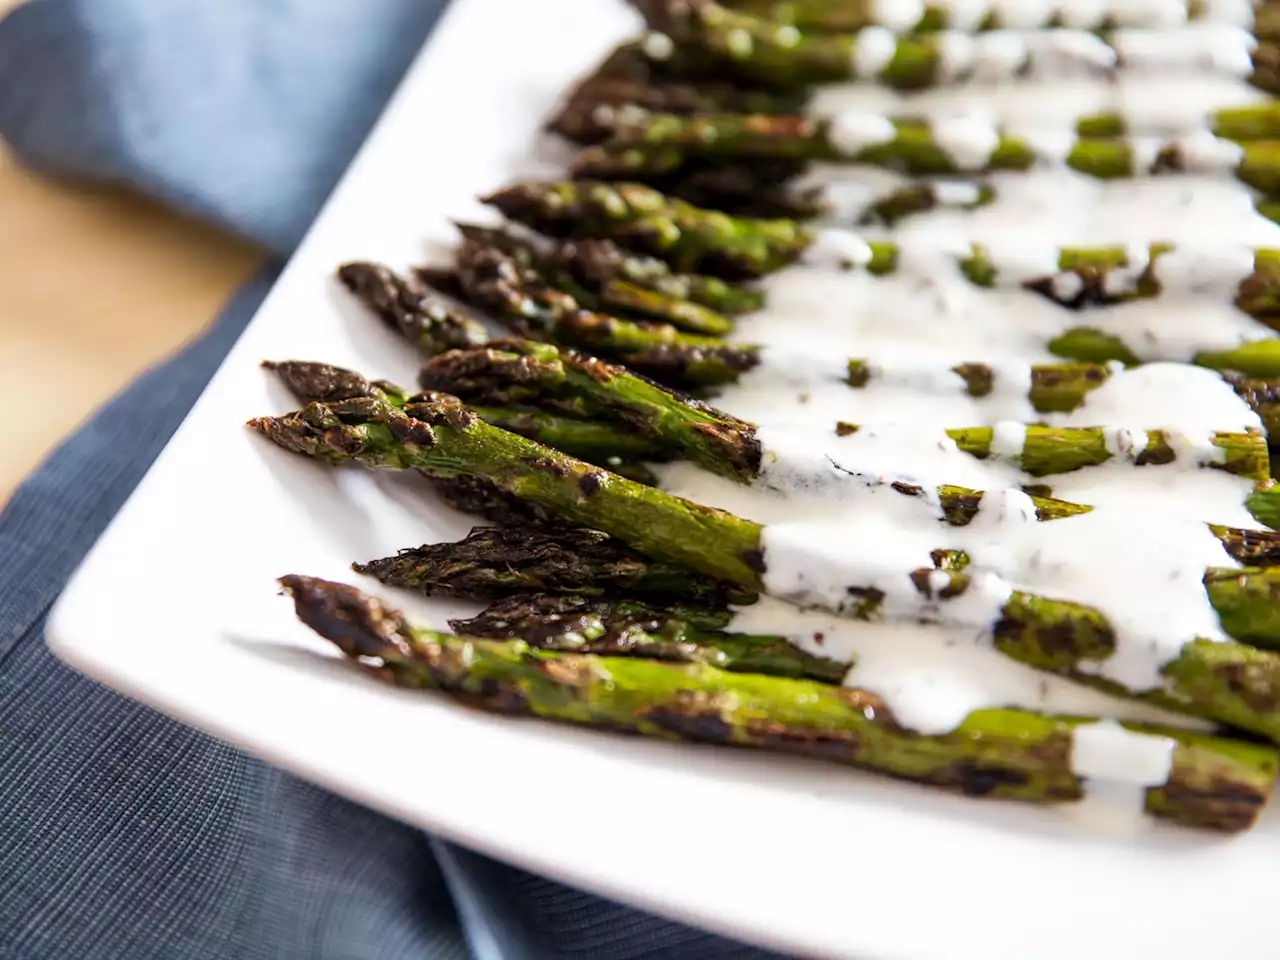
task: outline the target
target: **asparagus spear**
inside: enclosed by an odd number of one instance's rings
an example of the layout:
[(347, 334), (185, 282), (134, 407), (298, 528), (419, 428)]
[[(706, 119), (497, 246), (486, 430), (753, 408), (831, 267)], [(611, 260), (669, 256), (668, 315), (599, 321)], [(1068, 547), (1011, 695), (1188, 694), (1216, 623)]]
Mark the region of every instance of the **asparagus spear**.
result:
[[(717, 210), (732, 216), (771, 219), (810, 220), (828, 215), (832, 208), (821, 188), (794, 185), (794, 181), (805, 173), (808, 165), (803, 162), (771, 160), (741, 160), (728, 163), (690, 158), (673, 171), (642, 175), (638, 179), (671, 198), (678, 199), (702, 208)], [(574, 177), (595, 180), (615, 179), (608, 173), (574, 169)]]
[[(745, 115), (727, 114), (692, 116), (637, 113), (615, 123), (612, 136), (602, 146), (585, 149), (577, 163), (577, 175), (607, 173), (617, 179), (674, 170), (694, 156), (711, 160), (770, 159), (805, 160), (876, 165), (915, 175), (943, 175), (1002, 170), (1025, 171), (1044, 158), (1035, 144), (974, 120), (923, 122), (870, 115), (823, 117), (799, 115)], [(1071, 168), (1095, 178), (1110, 179), (1186, 170), (1208, 170), (1227, 173), (1267, 195), (1280, 191), (1280, 146), (1270, 140), (1236, 143), (1202, 134), (1168, 141), (1154, 149), (1123, 138), (1088, 138), (1076, 140), (1064, 157), (1055, 152)]]
[(721, 339), (682, 333), (670, 325), (634, 323), (606, 314), (583, 310), (573, 296), (545, 285), (540, 276), (497, 248), (464, 240), (457, 252), (458, 276), (471, 302), (486, 310), (524, 336), (584, 348), (602, 356), (617, 360), (647, 375), (684, 386), (712, 385), (729, 382), (758, 363), (758, 349), (732, 345)]
[[(972, 13), (954, 3), (923, 4), (917, 18), (910, 4), (905, 8), (913, 13), (909, 21), (905, 15), (886, 20), (885, 13), (892, 10), (874, 0), (722, 0), (724, 6), (749, 13), (778, 24), (788, 24), (809, 31), (849, 33), (866, 27), (883, 26), (903, 33), (931, 33), (939, 30), (986, 31), (999, 29), (1036, 29), (1057, 26), (1104, 31), (1118, 27), (1166, 28), (1180, 25), (1177, 19), (1172, 19), (1167, 5), (1136, 4), (1114, 9), (1104, 3), (1075, 8), (1069, 1), (1047, 7), (1027, 5), (1025, 13), (1018, 15), (1015, 8), (994, 11), (988, 3), (971, 6)], [(1268, 0), (1259, 0), (1254, 4), (1254, 21), (1251, 30), (1259, 39), (1280, 36), (1280, 8)], [(1184, 19), (1214, 23), (1214, 8), (1194, 1), (1184, 4)], [(667, 0), (631, 0), (643, 10), (656, 4), (662, 6)], [(1016, 11), (1009, 20), (1009, 9)]]
[(751, 603), (755, 595), (725, 581), (698, 576), (684, 567), (654, 561), (640, 555), (607, 534), (595, 530), (563, 527), (552, 530), (519, 527), (477, 527), (461, 542), (425, 545), (352, 567), (389, 585), (413, 589), (429, 596), (440, 596), (487, 601), (524, 593), (570, 593), (596, 597), (613, 595), (696, 602), (718, 608), (729, 602)]
[(851, 664), (806, 653), (782, 637), (723, 632), (730, 617), (726, 614), (706, 615), (696, 608), (673, 610), (665, 604), (660, 610), (640, 603), (573, 596), (512, 596), (492, 605), (476, 618), (450, 621), (450, 627), (461, 635), (494, 640), (522, 640), (535, 649), (684, 663), (701, 663), (731, 672), (805, 679), (828, 684), (840, 684)]
[(703, 209), (669, 198), (643, 184), (580, 182), (523, 182), (495, 193), (484, 199), (512, 220), (551, 236), (607, 238), (664, 258), (678, 270), (745, 279), (769, 273), (796, 260), (813, 239), (813, 232), (789, 220), (746, 220)]
[(616, 76), (599, 73), (590, 76), (574, 89), (547, 125), (550, 131), (582, 144), (596, 143), (607, 137), (615, 120), (633, 110), (652, 110), (666, 113), (691, 114), (712, 112), (783, 113), (801, 109), (807, 97), (803, 91), (778, 91), (746, 88), (722, 81), (693, 82), (652, 76), (648, 70), (641, 70), (638, 75)]
[[(1005, 797), (1037, 802), (1078, 801), (1088, 787), (1072, 770), (1073, 733), (1082, 718), (1058, 718), (1007, 710), (972, 713), (953, 733), (935, 737), (913, 733), (894, 721), (891, 706), (875, 694), (806, 680), (731, 673), (703, 664), (680, 664), (535, 650), (522, 641), (493, 641), (456, 637), (411, 627), (399, 612), (348, 586), (297, 575), (281, 579), (302, 621), (372, 673), (401, 686), (442, 690), (485, 709), (668, 739), (750, 746), (805, 755), (873, 770), (973, 796)], [(1181, 825), (1228, 831), (1248, 829), (1264, 805), (1276, 777), (1277, 758), (1271, 748), (1204, 735), (1134, 725), (1133, 730), (1176, 740), (1168, 783), (1146, 790), (1147, 811)]]
[[(464, 249), (458, 260), (464, 259), (467, 251), (490, 248), (510, 258), (527, 272), (522, 274), (571, 296), (580, 308), (595, 311), (612, 311), (645, 319), (662, 321), (681, 331), (718, 336), (732, 332), (734, 325), (728, 317), (677, 293), (659, 289), (650, 284), (638, 284), (618, 275), (629, 260), (634, 261), (632, 272), (643, 274), (647, 264), (665, 264), (652, 258), (630, 257), (607, 241), (564, 242), (543, 250), (535, 240), (518, 236), (508, 229), (461, 223), (456, 225), (464, 240)], [(667, 273), (662, 279), (675, 279), (673, 286), (689, 288), (697, 280)], [(598, 257), (601, 263), (579, 262), (590, 256)], [(460, 270), (459, 280), (466, 291), (465, 278)], [(608, 244), (609, 249), (598, 249), (596, 245)]]
[(490, 340), (488, 333), (480, 323), (462, 313), (448, 309), (430, 300), (425, 286), (411, 278), (401, 277), (384, 265), (364, 262), (353, 262), (341, 266), (337, 274), (343, 284), (390, 327), (417, 345), (429, 355), (453, 349), (478, 345)]
[[(592, 463), (616, 469), (619, 464), (644, 459), (666, 459), (666, 452), (654, 441), (621, 430), (614, 424), (565, 417), (534, 408), (473, 406), (473, 410), (487, 422), (555, 448)], [(263, 366), (273, 371), (301, 403), (332, 403), (364, 397), (380, 397), (397, 407), (413, 402), (430, 402), (431, 393), (413, 392), (388, 381), (370, 382), (354, 371), (326, 364), (294, 360), (279, 362), (264, 361)]]
[(763, 304), (763, 294), (754, 288), (730, 284), (716, 277), (675, 273), (660, 259), (629, 253), (607, 239), (568, 240), (554, 246), (550, 256), (551, 263), (576, 281), (608, 298), (610, 284), (625, 283), (709, 308), (724, 316), (733, 317), (759, 309)]
[[(500, 347), (451, 352), (429, 360), (423, 369), (422, 384), (472, 400), (478, 389), (493, 397), (505, 397), (510, 402), (537, 402), (538, 397), (569, 397), (584, 402), (587, 416), (610, 415), (705, 468), (747, 483), (759, 473), (761, 452), (754, 425), (629, 373), (623, 368), (544, 345), (507, 342)], [(1022, 450), (1011, 457), (1031, 476), (1053, 475), (1103, 463), (1113, 456), (1106, 429), (1029, 426)], [(1212, 465), (1258, 481), (1270, 478), (1266, 439), (1261, 433), (1218, 433), (1212, 441), (1222, 459)], [(994, 428), (974, 427), (946, 431), (961, 450), (982, 459), (993, 455)], [(1171, 463), (1175, 454), (1164, 431), (1149, 431), (1134, 460), (1138, 466)], [(838, 435), (856, 433), (857, 425), (835, 424)]]
[[(1033, 67), (1040, 55), (1038, 45), (1021, 40), (1018, 33), (1002, 33), (992, 42), (1000, 57), (983, 55), (984, 38), (974, 38), (964, 48), (957, 45), (955, 35), (921, 34), (895, 37), (882, 30), (840, 34), (807, 32), (789, 23), (770, 20), (728, 8), (712, 0), (644, 0), (650, 25), (685, 45), (695, 47), (722, 61), (737, 76), (782, 88), (851, 80), (871, 80), (900, 89), (912, 90), (975, 79), (1013, 79)], [(1086, 47), (1078, 34), (1067, 43), (1052, 46), (1054, 57), (1071, 56), (1088, 69), (1105, 74), (1126, 62), (1125, 48), (1112, 47), (1099, 37)], [(1249, 80), (1255, 87), (1275, 93), (1274, 51), (1264, 42), (1253, 51), (1254, 70)]]

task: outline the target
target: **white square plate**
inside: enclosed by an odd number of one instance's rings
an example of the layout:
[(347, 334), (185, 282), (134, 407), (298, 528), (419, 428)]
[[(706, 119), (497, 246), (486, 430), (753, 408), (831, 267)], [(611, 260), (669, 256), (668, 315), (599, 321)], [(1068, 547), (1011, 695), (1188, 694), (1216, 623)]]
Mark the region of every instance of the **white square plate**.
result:
[[(547, 111), (577, 77), (640, 25), (621, 0), (457, 0), (289, 268), (178, 433), (74, 578), (49, 622), (49, 641), (59, 657), (103, 682), (344, 795), (489, 854), (620, 900), (786, 951), (872, 960), (1078, 960), (1081, 956), (1186, 958), (1271, 957), (1280, 949), (1280, 817), (1273, 810), (1253, 833), (1230, 840), (1154, 826), (1141, 833), (1084, 831), (1067, 813), (951, 797), (820, 764), (734, 751), (648, 742), (475, 713), (429, 694), (392, 690), (353, 671), (295, 621), (274, 580), (290, 571), (358, 582), (348, 564), (464, 534), (471, 522), (423, 496), (417, 478), (330, 471), (274, 448), (242, 426), (246, 418), (294, 406), (258, 365), (262, 359), (320, 359), (412, 383), (415, 357), (338, 289), (332, 271), (344, 259), (380, 259), (401, 267), (421, 261), (429, 243), (453, 241), (449, 219), (486, 215), (474, 197), (524, 175), (554, 175), (556, 159), (537, 133)], [(454, 611), (396, 596), (394, 600), (437, 623)], [(214, 603), (194, 603), (178, 576), (206, 584)], [(182, 565), (153, 562), (176, 549)], [(418, 757), (406, 764), (404, 738)]]

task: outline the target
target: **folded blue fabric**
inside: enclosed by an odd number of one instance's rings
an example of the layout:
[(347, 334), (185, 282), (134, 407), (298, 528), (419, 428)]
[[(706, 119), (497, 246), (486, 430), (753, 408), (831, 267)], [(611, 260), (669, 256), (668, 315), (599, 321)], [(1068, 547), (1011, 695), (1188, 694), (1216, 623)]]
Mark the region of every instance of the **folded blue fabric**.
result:
[[(426, 958), (763, 958), (770, 954), (613, 904), (463, 850), (327, 793), (111, 692), (57, 663), (43, 644), (44, 617), (70, 574), (172, 434), (275, 278), (272, 268), (241, 292), (207, 335), (129, 388), (56, 452), (0, 513), (0, 956), (8, 960), (304, 960), (422, 960)], [(37, 0), (0, 23), (0, 134), (29, 164), (60, 175), (126, 183), (286, 254), (302, 234), (444, 5), (440, 0)]]

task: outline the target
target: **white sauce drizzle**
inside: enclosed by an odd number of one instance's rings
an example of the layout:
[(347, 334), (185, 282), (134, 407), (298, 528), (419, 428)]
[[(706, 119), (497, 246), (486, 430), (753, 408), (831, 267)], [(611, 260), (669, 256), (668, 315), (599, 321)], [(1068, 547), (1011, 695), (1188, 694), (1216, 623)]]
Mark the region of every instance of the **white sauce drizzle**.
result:
[(1082, 725), (1074, 730), (1072, 760), (1073, 770), (1079, 777), (1111, 780), (1147, 787), (1161, 786), (1166, 783), (1173, 765), (1173, 755), (1178, 743), (1170, 738), (1132, 731), (1111, 720)]
[[(1008, 707), (1110, 719), (1075, 730), (1072, 769), (1086, 781), (1126, 783), (1127, 796), (1168, 780), (1174, 741), (1127, 731), (1115, 719), (1206, 729), (1204, 722), (1109, 696), (1004, 658), (990, 642), (1002, 609), (1017, 592), (1073, 601), (1100, 610), (1116, 633), (1115, 654), (1080, 668), (1139, 692), (1161, 687), (1161, 671), (1190, 639), (1225, 640), (1201, 582), (1206, 567), (1238, 567), (1206, 524), (1257, 527), (1243, 505), (1252, 483), (1217, 469), (1213, 433), (1260, 430), (1260, 419), (1215, 372), (1186, 364), (1195, 355), (1277, 335), (1233, 306), (1236, 287), (1253, 269), (1253, 247), (1280, 247), (1280, 227), (1256, 214), (1252, 192), (1230, 176), (1241, 151), (1208, 133), (1211, 112), (1264, 99), (1241, 79), (1251, 46), (1241, 34), (1253, 17), (1247, 2), (1216, 0), (1203, 5), (1203, 22), (1184, 28), (1186, 0), (942, 0), (950, 29), (941, 35), (944, 75), (979, 78), (949, 87), (905, 94), (864, 83), (824, 88), (812, 100), (811, 111), (832, 116), (831, 141), (849, 155), (894, 136), (885, 115), (927, 117), (939, 144), (963, 171), (984, 168), (1002, 130), (1027, 138), (1041, 159), (1032, 171), (983, 175), (997, 202), (973, 210), (974, 182), (938, 183), (939, 206), (888, 229), (850, 229), (869, 201), (909, 182), (895, 173), (851, 167), (816, 167), (805, 184), (823, 189), (833, 221), (799, 263), (764, 280), (769, 306), (740, 320), (735, 339), (763, 345), (762, 363), (714, 400), (717, 406), (757, 424), (764, 462), (757, 483), (741, 485), (681, 462), (660, 467), (663, 488), (762, 523), (768, 598), (736, 612), (734, 630), (785, 635), (809, 652), (855, 663), (844, 682), (883, 695), (900, 723), (926, 733), (946, 733), (977, 709)], [(1085, 325), (1120, 338), (1147, 365), (1128, 370), (1118, 367), (1070, 413), (1037, 413), (1029, 400), (1033, 365), (1057, 362), (1047, 344), (1068, 330)], [(1160, 147), (1177, 142), (1187, 173), (1102, 182), (1064, 167), (1078, 117), (1118, 112), (1134, 131), (1135, 168), (1149, 170)], [(1126, 246), (1129, 264), (1107, 276), (1107, 290), (1130, 293), (1145, 274), (1160, 280), (1162, 295), (1076, 312), (1022, 287), (1023, 280), (1044, 277), (1061, 300), (1082, 292), (1080, 277), (1059, 270), (1060, 246)], [(1029, 424), (1103, 428), (1111, 461), (1068, 474), (1036, 479), (1019, 468)], [(922, 5), (878, 0), (877, 27), (860, 33), (855, 67), (860, 78), (879, 74), (892, 56), (895, 34), (918, 21)], [(945, 523), (935, 489), (942, 483), (988, 491), (973, 522), (960, 528)], [(1095, 507), (1072, 518), (1037, 523), (1027, 484), (1048, 484), (1054, 496)], [(950, 575), (933, 569), (937, 549), (963, 550), (969, 557), (967, 590), (948, 598)], [(991, 455), (982, 461), (961, 451), (944, 430), (963, 426), (992, 427)], [(958, 266), (979, 243), (998, 267), (994, 287), (976, 287)], [(1172, 465), (1135, 467), (1153, 429), (1165, 431), (1177, 457)], [(901, 247), (894, 274), (870, 276), (871, 241), (888, 239)], [(955, 366), (979, 363), (991, 368), (992, 391), (974, 398)], [(1119, 65), (1091, 33), (1104, 19), (1127, 27), (1115, 35)], [(849, 359), (864, 360), (868, 383), (856, 389), (846, 383)], [(844, 617), (874, 598), (875, 623)], [(968, 36), (993, 11), (1003, 30)], [(1057, 15), (1072, 29), (1028, 35)], [(1007, 79), (1030, 58), (1038, 75)], [(1150, 242), (1176, 244), (1151, 263)], [(837, 422), (859, 427), (839, 436)]]
[(864, 28), (858, 33), (853, 51), (853, 74), (860, 79), (874, 79), (884, 71), (893, 59), (897, 49), (897, 39), (892, 30), (880, 26)]
[(907, 33), (914, 29), (925, 15), (926, 4), (924, 0), (871, 0), (871, 20), (876, 23), (897, 33)]

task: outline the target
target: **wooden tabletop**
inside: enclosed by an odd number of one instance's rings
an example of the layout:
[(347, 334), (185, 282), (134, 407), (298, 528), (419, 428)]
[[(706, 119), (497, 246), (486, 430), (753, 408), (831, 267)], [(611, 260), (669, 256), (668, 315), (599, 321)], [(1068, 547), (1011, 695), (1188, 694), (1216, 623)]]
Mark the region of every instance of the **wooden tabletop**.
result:
[[(0, 504), (43, 456), (94, 409), (151, 364), (166, 356), (207, 325), (236, 287), (250, 276), (262, 256), (249, 246), (192, 223), (119, 190), (55, 183), (22, 170), (0, 143), (0, 356), (0, 408), (8, 412), (2, 430), (4, 456), (0, 458)], [(0, 0), (0, 17), (15, 1)]]

